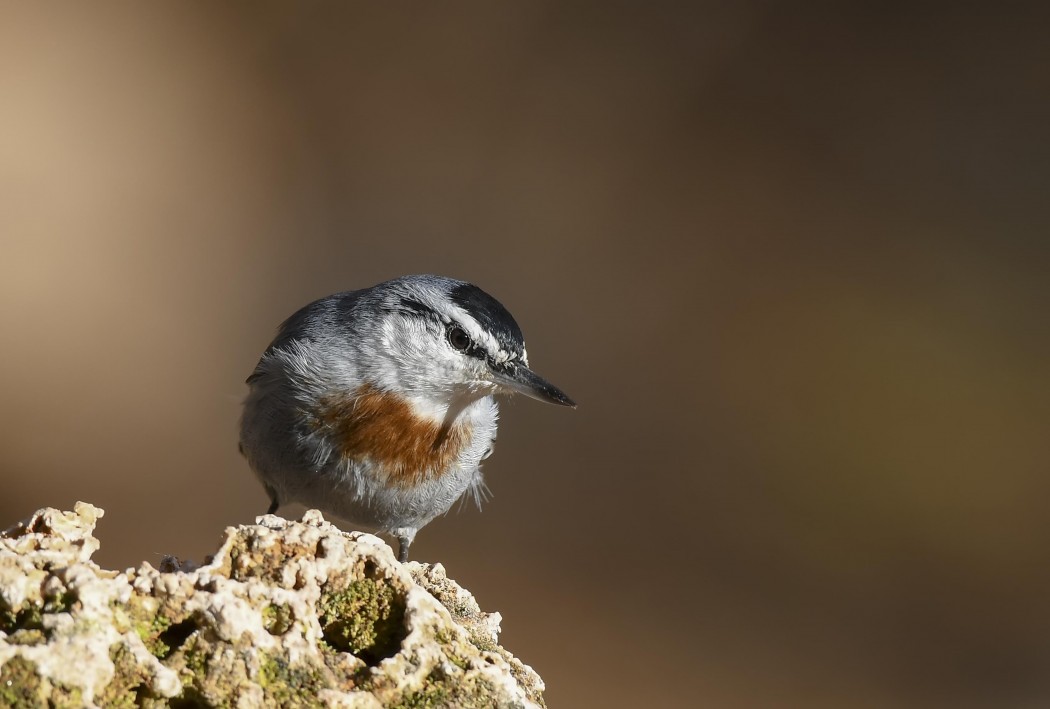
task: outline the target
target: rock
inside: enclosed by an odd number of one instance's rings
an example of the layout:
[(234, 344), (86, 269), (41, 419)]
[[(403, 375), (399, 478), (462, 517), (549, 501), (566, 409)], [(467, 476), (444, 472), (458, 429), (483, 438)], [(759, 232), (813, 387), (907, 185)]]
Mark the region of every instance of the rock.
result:
[(540, 676), (498, 645), (500, 614), (482, 612), (470, 593), (448, 578), (440, 564), (398, 563), (388, 546), (372, 534), (342, 532), (311, 510), (298, 523), (267, 514), (254, 524), (228, 528), (223, 546), (203, 567), (167, 556), (156, 569), (146, 563), (122, 573), (100, 569), (89, 557), (100, 547), (92, 532), (103, 510), (79, 501), (73, 513), (46, 508), (0, 535), (0, 707), (318, 706), (363, 707), (543, 707)]

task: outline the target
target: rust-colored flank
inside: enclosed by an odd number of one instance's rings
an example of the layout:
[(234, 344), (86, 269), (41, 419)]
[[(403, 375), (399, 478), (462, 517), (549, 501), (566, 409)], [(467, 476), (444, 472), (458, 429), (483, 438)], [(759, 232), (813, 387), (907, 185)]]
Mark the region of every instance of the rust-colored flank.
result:
[(409, 403), (400, 396), (366, 385), (359, 388), (355, 394), (321, 400), (315, 425), (333, 439), (342, 457), (350, 459), (370, 458), (385, 470), (388, 487), (409, 488), (445, 473), (470, 440), (470, 425), (459, 424), (446, 428), (414, 414)]

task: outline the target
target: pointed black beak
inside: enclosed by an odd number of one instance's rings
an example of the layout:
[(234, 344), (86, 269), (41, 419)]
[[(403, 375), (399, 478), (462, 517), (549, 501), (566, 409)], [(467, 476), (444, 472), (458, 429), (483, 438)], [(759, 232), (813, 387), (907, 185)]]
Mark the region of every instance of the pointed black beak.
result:
[(576, 408), (576, 403), (561, 390), (535, 373), (526, 366), (515, 363), (509, 363), (493, 369), (494, 379), (498, 385), (508, 390), (520, 393), (540, 401), (568, 407)]

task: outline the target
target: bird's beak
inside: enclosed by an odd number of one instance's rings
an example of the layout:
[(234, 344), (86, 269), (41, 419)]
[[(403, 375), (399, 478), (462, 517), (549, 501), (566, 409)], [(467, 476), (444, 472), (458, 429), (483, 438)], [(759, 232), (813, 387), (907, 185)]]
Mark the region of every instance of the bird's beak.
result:
[(520, 364), (510, 364), (493, 370), (494, 380), (496, 384), (505, 389), (523, 394), (540, 401), (575, 408), (577, 404), (562, 391), (532, 371), (527, 367)]

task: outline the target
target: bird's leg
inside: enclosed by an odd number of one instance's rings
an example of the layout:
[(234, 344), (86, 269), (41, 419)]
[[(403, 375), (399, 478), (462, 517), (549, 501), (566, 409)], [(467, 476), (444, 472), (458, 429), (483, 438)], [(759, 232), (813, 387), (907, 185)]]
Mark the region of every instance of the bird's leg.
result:
[(276, 491), (272, 487), (266, 486), (266, 491), (270, 498), (271, 502), (266, 514), (275, 514), (280, 506), (280, 503)]
[(408, 554), (410, 546), (416, 534), (417, 530), (412, 528), (401, 528), (393, 531), (399, 543), (398, 560), (402, 564), (408, 561)]

